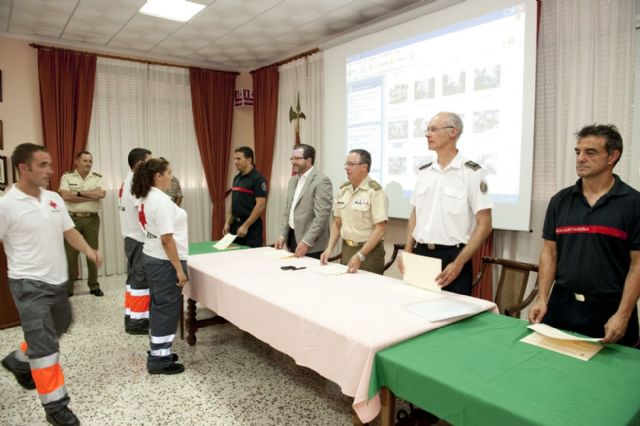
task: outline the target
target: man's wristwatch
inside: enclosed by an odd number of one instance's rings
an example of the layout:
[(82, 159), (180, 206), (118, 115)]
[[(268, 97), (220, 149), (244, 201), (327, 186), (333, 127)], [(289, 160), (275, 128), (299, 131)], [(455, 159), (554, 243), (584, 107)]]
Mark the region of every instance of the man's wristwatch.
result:
[(77, 191), (76, 194), (77, 197), (81, 197), (80, 191)]
[(360, 262), (364, 262), (366, 258), (366, 257), (363, 253), (362, 254), (359, 250), (356, 254), (358, 257), (360, 261)]

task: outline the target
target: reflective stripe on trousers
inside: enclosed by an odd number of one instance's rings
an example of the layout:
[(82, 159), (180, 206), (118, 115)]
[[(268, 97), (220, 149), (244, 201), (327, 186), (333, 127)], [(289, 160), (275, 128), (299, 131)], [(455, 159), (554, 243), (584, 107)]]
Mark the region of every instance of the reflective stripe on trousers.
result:
[(149, 289), (131, 289), (129, 299), (129, 309), (128, 313), (132, 319), (140, 319), (149, 318), (149, 309), (151, 298)]
[(31, 368), (31, 373), (35, 383), (42, 405), (47, 404), (62, 399), (67, 393), (64, 381), (64, 377), (59, 362), (59, 352), (40, 358), (32, 359), (28, 360)]

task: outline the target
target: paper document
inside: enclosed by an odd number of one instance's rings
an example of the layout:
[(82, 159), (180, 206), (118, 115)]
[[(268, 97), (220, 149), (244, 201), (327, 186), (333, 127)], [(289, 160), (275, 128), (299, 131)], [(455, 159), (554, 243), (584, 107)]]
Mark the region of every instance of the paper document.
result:
[(586, 341), (566, 340), (553, 338), (534, 332), (520, 340), (522, 342), (576, 358), (587, 362), (590, 359), (604, 347), (602, 345)]
[(226, 250), (233, 242), (236, 238), (236, 235), (231, 234), (227, 233), (223, 238), (216, 243), (213, 247), (218, 250)]
[(264, 255), (270, 258), (275, 259), (284, 259), (292, 257), (294, 257), (294, 253), (281, 249), (282, 250), (277, 250), (273, 249), (275, 250), (269, 250), (264, 252)]
[(343, 274), (348, 272), (348, 266), (338, 263), (327, 263), (329, 264), (317, 266), (310, 269), (315, 272), (318, 272), (325, 275), (338, 275)]
[(403, 279), (405, 283), (427, 290), (439, 293), (442, 291), (441, 287), (436, 283), (435, 279), (442, 269), (442, 263), (440, 259), (417, 255), (412, 253), (402, 252), (402, 261), (404, 265), (404, 272)]
[(441, 298), (413, 304), (405, 305), (404, 309), (425, 319), (431, 322), (435, 322), (460, 317), (466, 317), (474, 315), (484, 311), (480, 305), (445, 296)]
[(529, 325), (528, 328), (550, 338), (565, 340), (577, 341), (594, 342), (601, 342), (604, 338), (579, 337), (565, 332), (557, 329), (546, 324), (540, 323)]

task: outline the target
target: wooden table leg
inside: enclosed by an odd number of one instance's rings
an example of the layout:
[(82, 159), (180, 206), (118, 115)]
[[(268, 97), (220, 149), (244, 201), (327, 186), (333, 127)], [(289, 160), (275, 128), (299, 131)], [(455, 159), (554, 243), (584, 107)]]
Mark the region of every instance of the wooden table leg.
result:
[(188, 297), (187, 304), (187, 332), (188, 330), (187, 343), (190, 345), (195, 345), (197, 341), (196, 334), (198, 329), (212, 325), (225, 324), (229, 322), (221, 316), (217, 315), (213, 317), (200, 320), (196, 320), (196, 301)]
[(395, 408), (395, 397), (391, 390), (386, 387), (381, 387), (381, 406), (382, 404), (381, 413), (381, 426), (394, 426)]
[(197, 330), (196, 317), (196, 301), (188, 297), (187, 303), (188, 307), (187, 326), (188, 333), (187, 340), (188, 345), (195, 345), (197, 340), (195, 334)]

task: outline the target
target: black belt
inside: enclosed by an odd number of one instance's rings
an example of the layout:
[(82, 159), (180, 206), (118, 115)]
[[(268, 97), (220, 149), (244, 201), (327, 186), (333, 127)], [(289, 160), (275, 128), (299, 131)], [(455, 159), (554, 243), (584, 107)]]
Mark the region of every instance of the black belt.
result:
[(614, 296), (613, 297), (599, 296), (585, 295), (574, 293), (574, 296), (577, 301), (582, 301), (591, 303), (610, 304), (619, 304), (621, 299)]
[(565, 301), (568, 297), (568, 299), (573, 299), (580, 302), (584, 302), (604, 304), (619, 304), (621, 300), (621, 296), (615, 295), (603, 295), (597, 296), (577, 293), (559, 284), (558, 284), (553, 287), (552, 294), (555, 292), (560, 295), (564, 295)]
[(86, 217), (96, 216), (99, 214), (96, 212), (69, 212), (69, 215), (72, 217), (79, 217), (77, 218)]
[(429, 250), (448, 250), (464, 248), (465, 244), (460, 243), (455, 245), (445, 245), (426, 243), (417, 243), (417, 247), (425, 248)]

